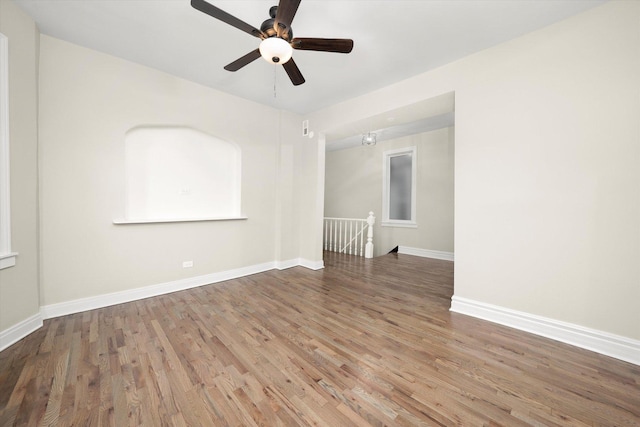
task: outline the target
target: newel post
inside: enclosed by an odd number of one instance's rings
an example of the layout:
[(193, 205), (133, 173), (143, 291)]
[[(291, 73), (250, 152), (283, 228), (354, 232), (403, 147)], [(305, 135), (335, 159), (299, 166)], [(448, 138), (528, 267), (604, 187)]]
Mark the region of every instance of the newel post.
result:
[(365, 258), (373, 258), (373, 251), (374, 247), (373, 242), (373, 226), (375, 223), (375, 218), (373, 212), (369, 212), (369, 215), (367, 219), (368, 229), (367, 238), (367, 242), (365, 248)]

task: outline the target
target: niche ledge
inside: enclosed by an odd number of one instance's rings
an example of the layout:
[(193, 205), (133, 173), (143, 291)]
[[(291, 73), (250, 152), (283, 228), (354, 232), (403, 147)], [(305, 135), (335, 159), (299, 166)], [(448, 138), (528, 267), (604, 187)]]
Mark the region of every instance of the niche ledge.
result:
[(182, 218), (154, 219), (114, 219), (112, 224), (118, 225), (141, 224), (170, 223), (187, 222), (219, 221), (225, 221), (246, 220), (249, 218), (245, 216), (232, 216), (230, 217), (204, 217)]

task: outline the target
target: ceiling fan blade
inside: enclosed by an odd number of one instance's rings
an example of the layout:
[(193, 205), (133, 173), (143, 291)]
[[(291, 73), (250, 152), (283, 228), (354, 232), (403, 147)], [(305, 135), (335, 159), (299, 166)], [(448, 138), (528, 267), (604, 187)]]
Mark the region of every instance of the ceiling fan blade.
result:
[(294, 86), (304, 84), (305, 80), (301, 73), (299, 69), (292, 58), (290, 60), (283, 64), (283, 66)]
[(278, 37), (284, 37), (289, 31), (290, 26), (293, 19), (299, 6), (301, 0), (280, 0), (279, 3), (274, 23), (274, 28), (276, 31)]
[(250, 52), (242, 57), (225, 66), (224, 69), (228, 71), (236, 71), (252, 62), (257, 59), (261, 57), (259, 49), (254, 49), (256, 50)]
[(266, 38), (266, 36), (262, 31), (218, 8), (203, 0), (191, 0), (191, 6), (196, 9), (217, 19), (243, 31), (249, 34), (262, 39)]
[(314, 38), (294, 38), (291, 42), (292, 48), (300, 50), (307, 50), (331, 52), (342, 53), (350, 53), (353, 48), (353, 40), (349, 39), (336, 39)]

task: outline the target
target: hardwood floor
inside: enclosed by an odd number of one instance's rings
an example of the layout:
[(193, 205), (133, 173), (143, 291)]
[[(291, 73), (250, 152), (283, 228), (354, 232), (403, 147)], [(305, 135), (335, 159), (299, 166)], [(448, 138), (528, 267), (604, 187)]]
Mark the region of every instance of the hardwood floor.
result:
[(640, 426), (640, 367), (563, 344), (448, 311), (453, 288), (453, 263), (395, 254), (369, 260), (327, 252), (324, 271), (313, 271), (298, 267), (282, 271), (272, 271), (222, 283), (44, 321), (44, 327), (0, 353), (0, 425), (223, 426), (371, 425), (558, 426)]

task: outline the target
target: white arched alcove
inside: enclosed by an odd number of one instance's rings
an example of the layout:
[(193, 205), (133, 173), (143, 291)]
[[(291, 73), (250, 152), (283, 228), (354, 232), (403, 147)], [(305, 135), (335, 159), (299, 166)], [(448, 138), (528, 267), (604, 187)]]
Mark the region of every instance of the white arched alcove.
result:
[(125, 179), (126, 185), (125, 220), (115, 222), (147, 222), (180, 221), (241, 218), (241, 152), (239, 147), (234, 143), (217, 138), (197, 130), (185, 127), (141, 126), (132, 129), (125, 134)]

